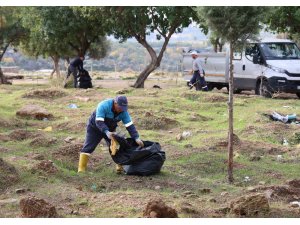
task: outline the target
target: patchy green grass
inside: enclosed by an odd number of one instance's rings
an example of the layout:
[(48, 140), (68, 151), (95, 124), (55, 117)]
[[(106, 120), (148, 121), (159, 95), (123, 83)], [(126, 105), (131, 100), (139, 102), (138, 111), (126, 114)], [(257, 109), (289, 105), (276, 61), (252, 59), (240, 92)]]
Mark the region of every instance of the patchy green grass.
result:
[[(234, 103), (234, 131), (241, 141), (251, 141), (249, 152), (237, 146), (234, 152), (239, 154), (235, 159), (234, 175), (235, 181), (233, 185), (227, 184), (227, 155), (226, 146), (220, 147), (219, 142), (226, 141), (228, 122), (227, 93), (215, 91), (206, 93), (188, 90), (182, 85), (164, 89), (134, 89), (127, 94), (130, 106), (129, 110), (134, 122), (136, 118), (144, 119), (146, 111), (157, 117), (175, 120), (177, 124), (155, 130), (139, 127), (137, 122), (137, 128), (142, 139), (159, 142), (166, 153), (167, 159), (160, 174), (148, 177), (117, 175), (112, 161), (105, 146), (98, 147), (92, 157), (99, 161), (90, 162), (87, 174), (77, 174), (77, 161), (65, 161), (54, 157), (53, 153), (67, 144), (64, 139), (71, 136), (79, 143), (83, 143), (85, 136), (85, 125), (89, 116), (100, 101), (115, 96), (116, 89), (66, 90), (67, 96), (52, 98), (23, 98), (24, 94), (36, 89), (48, 89), (47, 85), (30, 85), (0, 86), (0, 134), (7, 135), (17, 129), (22, 129), (35, 133), (41, 132), (46, 138), (55, 138), (57, 141), (49, 146), (35, 146), (31, 144), (33, 138), (1, 142), (1, 147), (9, 150), (0, 152), (0, 157), (12, 164), (18, 169), (21, 178), (19, 182), (0, 195), (1, 199), (23, 197), (14, 193), (14, 189), (22, 187), (28, 188), (36, 195), (46, 199), (57, 207), (60, 216), (67, 217), (140, 217), (149, 199), (160, 197), (177, 210), (180, 217), (210, 217), (223, 215), (211, 213), (214, 209), (229, 204), (230, 200), (247, 192), (247, 188), (263, 182), (267, 185), (283, 184), (286, 180), (299, 178), (300, 166), (300, 155), (298, 150), (300, 125), (287, 125), (271, 121), (263, 114), (274, 110), (285, 114), (300, 113), (300, 103), (298, 99), (285, 98), (267, 99), (252, 95), (236, 95)], [(45, 108), (55, 116), (52, 120), (45, 121), (17, 118), (16, 111), (26, 104), (36, 104)], [(30, 169), (40, 161), (30, 158), (31, 153), (42, 154), (46, 160), (52, 160), (59, 172), (53, 175), (32, 173)], [(287, 138), (290, 144), (281, 154), (286, 161), (276, 161), (277, 154), (270, 154), (262, 149), (264, 145), (283, 149), (282, 138)], [(17, 217), (20, 213), (18, 207), (13, 205), (1, 208), (0, 217)], [(199, 214), (183, 212), (180, 205), (188, 201)], [(193, 135), (182, 141), (177, 141), (176, 136), (184, 131), (190, 131)], [(252, 151), (263, 155), (260, 161), (249, 161)], [(273, 202), (274, 210), (283, 210), (288, 204)], [(42, 130), (51, 125), (53, 132), (46, 132)], [(69, 109), (68, 104), (77, 104), (77, 109)], [(298, 216), (289, 210), (286, 217)], [(211, 193), (202, 193), (202, 188), (209, 188)], [(195, 197), (188, 197), (183, 193), (192, 192)], [(215, 198), (217, 203), (207, 202), (211, 198)], [(126, 134), (125, 126), (120, 126), (121, 131)], [(228, 192), (228, 196), (220, 195), (224, 191)], [(90, 98), (87, 102), (78, 97)], [(246, 176), (250, 177), (250, 181), (244, 181)], [(71, 214), (75, 209), (79, 214)]]

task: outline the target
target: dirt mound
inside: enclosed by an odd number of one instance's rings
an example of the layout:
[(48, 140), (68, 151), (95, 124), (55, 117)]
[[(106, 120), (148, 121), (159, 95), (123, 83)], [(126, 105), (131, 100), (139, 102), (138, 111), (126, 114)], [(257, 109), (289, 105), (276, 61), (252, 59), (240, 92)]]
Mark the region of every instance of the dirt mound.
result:
[(36, 105), (27, 105), (25, 106), (16, 112), (16, 115), (25, 118), (31, 118), (35, 119), (42, 120), (45, 118), (47, 118), (48, 119), (53, 117), (54, 116), (45, 109), (40, 106)]
[(11, 127), (17, 128), (18, 127), (24, 127), (24, 122), (20, 120), (15, 118), (9, 120), (1, 119), (0, 117), (0, 127), (10, 128)]
[(299, 188), (300, 188), (300, 179), (296, 179), (288, 181), (288, 185), (292, 187)]
[(0, 127), (10, 127), (11, 125), (11, 123), (9, 121), (4, 119), (0, 119)]
[(62, 147), (52, 154), (54, 158), (61, 161), (74, 162), (78, 163), (79, 158), (79, 154), (83, 146), (83, 144), (79, 143), (72, 143), (68, 145), (66, 145)]
[(146, 112), (143, 117), (137, 117), (136, 119), (136, 123), (139, 128), (149, 130), (153, 130), (162, 129), (164, 130), (169, 129), (179, 124), (177, 121), (163, 116), (159, 117), (154, 115), (150, 112)]
[(7, 163), (1, 158), (0, 159), (0, 192), (4, 190), (8, 187), (15, 183), (19, 180), (19, 176), (17, 171), (14, 166), (11, 165)]
[(43, 147), (48, 147), (56, 143), (57, 141), (57, 139), (56, 138), (52, 138), (50, 139), (46, 137), (42, 136), (41, 136), (34, 138), (30, 143), (31, 146), (38, 147), (38, 146)]
[(37, 134), (33, 134), (32, 132), (26, 130), (20, 129), (16, 130), (15, 130), (11, 132), (8, 136), (11, 140), (14, 140), (19, 141), (34, 137)]
[[(283, 147), (281, 148), (275, 145), (263, 142), (248, 141), (239, 139), (237, 136), (234, 136), (234, 150), (245, 154), (251, 156), (255, 153), (255, 155), (260, 156), (267, 154), (274, 155), (282, 154), (288, 151), (288, 149)], [(213, 148), (215, 148), (223, 151), (227, 150), (228, 143), (227, 139), (223, 139), (223, 140), (218, 142)]]
[(115, 92), (116, 94), (121, 95), (127, 94), (132, 92), (134, 90), (132, 89), (125, 88), (120, 90), (119, 90)]
[(300, 199), (300, 180), (295, 180), (288, 181), (287, 184), (283, 185), (262, 186), (260, 186), (254, 189), (253, 191), (267, 191), (265, 192), (269, 194), (270, 199), (288, 201), (286, 202), (296, 201)]
[[(4, 147), (1, 147), (0, 145), (0, 153), (4, 153), (9, 151), (10, 150)], [(1, 138), (0, 140), (1, 142)]]
[(213, 120), (212, 118), (203, 116), (197, 113), (192, 113), (189, 118), (189, 121), (208, 121)]
[(67, 95), (67, 93), (66, 92), (59, 89), (40, 89), (38, 90), (31, 91), (29, 92), (24, 94), (23, 97), (28, 98), (43, 98), (52, 99), (62, 97)]
[(5, 142), (10, 141), (10, 137), (6, 135), (0, 134), (0, 142)]
[(226, 103), (228, 101), (228, 97), (221, 95), (209, 95), (211, 96), (207, 96), (204, 98), (204, 102), (222, 102)]
[(247, 217), (263, 215), (270, 211), (268, 200), (265, 195), (261, 193), (256, 193), (258, 194), (252, 194), (244, 196), (232, 201), (230, 204), (231, 211), (229, 211), (237, 216), (243, 216)]
[(20, 200), (20, 208), (22, 212), (22, 217), (31, 218), (54, 218), (58, 217), (58, 215), (54, 206), (47, 202), (43, 199), (41, 199), (34, 197), (27, 197)]
[(267, 124), (264, 120), (263, 122), (263, 126), (254, 126), (252, 125), (248, 126), (242, 131), (242, 135), (246, 137), (246, 136), (255, 134), (260, 136), (264, 138), (269, 138), (271, 137), (279, 142), (279, 143), (285, 138), (289, 140), (289, 142), (296, 142), (292, 144), (297, 144), (297, 132), (295, 133), (297, 129), (299, 132), (299, 128), (294, 126), (290, 124), (285, 124), (281, 122), (268, 121)]
[[(223, 140), (217, 143), (217, 147), (228, 147), (228, 139), (224, 139), (226, 140)], [(233, 144), (235, 145), (239, 145), (241, 142), (240, 138), (235, 134), (233, 134)]]
[(194, 101), (200, 99), (201, 95), (202, 94), (195, 92), (197, 93), (193, 92), (185, 92), (181, 94), (181, 97), (186, 98), (186, 99)]
[(143, 212), (143, 217), (150, 218), (178, 218), (178, 215), (176, 210), (168, 206), (160, 199), (156, 200), (151, 200), (151, 201), (147, 203), (146, 208)]
[(85, 130), (86, 128), (86, 122), (64, 122), (62, 123), (57, 125), (55, 129), (61, 131), (78, 132), (78, 130)]
[(51, 174), (55, 174), (59, 171), (58, 170), (55, 166), (53, 162), (49, 160), (44, 160), (39, 163), (33, 168), (32, 169), (32, 173), (42, 173)]

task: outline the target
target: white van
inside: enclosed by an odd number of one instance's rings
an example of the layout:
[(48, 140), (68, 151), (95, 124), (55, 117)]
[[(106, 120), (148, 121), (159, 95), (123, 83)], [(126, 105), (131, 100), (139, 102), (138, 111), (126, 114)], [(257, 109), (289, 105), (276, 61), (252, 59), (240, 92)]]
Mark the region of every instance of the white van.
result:
[[(296, 44), (290, 40), (282, 39), (267, 39), (247, 44), (247, 47), (240, 52), (235, 52), (233, 61), (234, 67), (234, 92), (239, 93), (243, 90), (255, 90), (255, 93), (266, 97), (270, 97), (275, 93), (281, 92), (294, 93), (300, 98), (300, 51)], [(203, 52), (198, 54), (202, 62), (202, 65), (205, 72), (205, 76), (209, 89), (218, 88), (228, 87), (229, 69), (229, 51), (216, 53), (212, 52)], [(182, 68), (182, 72), (185, 80), (188, 81), (191, 79), (192, 62), (193, 60), (189, 52), (183, 53)]]

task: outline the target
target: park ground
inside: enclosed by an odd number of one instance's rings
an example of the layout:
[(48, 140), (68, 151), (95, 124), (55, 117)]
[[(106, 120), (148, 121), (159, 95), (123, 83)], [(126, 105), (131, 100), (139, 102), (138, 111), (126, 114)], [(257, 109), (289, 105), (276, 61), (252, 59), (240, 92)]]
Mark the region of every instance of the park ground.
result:
[[(161, 199), (168, 205), (177, 211), (179, 217), (234, 217), (229, 208), (232, 200), (256, 192), (272, 190), (274, 194), (269, 199), (270, 211), (257, 216), (268, 217), (300, 217), (300, 210), (290, 206), (290, 202), (300, 198), (300, 194), (289, 190), (287, 185), (290, 180), (299, 179), (300, 169), (300, 124), (285, 124), (271, 120), (267, 115), (274, 111), (284, 114), (300, 114), (300, 102), (295, 95), (280, 94), (271, 99), (256, 96), (251, 92), (242, 93), (234, 96), (234, 131), (235, 135), (234, 154), (234, 184), (229, 184), (227, 180), (227, 145), (228, 113), (227, 106), (228, 94), (226, 90), (215, 90), (206, 93), (188, 89), (180, 77), (156, 76), (147, 81), (144, 89), (135, 89), (128, 87), (135, 80), (123, 78), (94, 79), (95, 88), (86, 90), (54, 88), (50, 82), (32, 77), (21, 81), (14, 81), (12, 85), (0, 85), (0, 154), (2, 170), (0, 174), (0, 217), (21, 217), (18, 200), (29, 195), (44, 199), (55, 206), (60, 217), (98, 217), (102, 218), (129, 217), (143, 217), (143, 212), (148, 202), (154, 199)], [(126, 94), (129, 102), (129, 111), (142, 139), (159, 142), (166, 153), (166, 160), (160, 174), (147, 177), (120, 175), (115, 172), (115, 166), (103, 141), (97, 148), (88, 165), (88, 173), (77, 175), (78, 153), (85, 139), (85, 127), (88, 117), (100, 101), (118, 94)], [(54, 116), (48, 120), (27, 119), (16, 116), (16, 111), (27, 105), (39, 105)], [(128, 135), (122, 124), (118, 130)], [(191, 134), (184, 138), (180, 137), (183, 132)], [(76, 104), (77, 108), (69, 108), (69, 104)], [(286, 187), (286, 191), (279, 191), (280, 187)], [(289, 145), (282, 145), (285, 138)], [(154, 84), (162, 88), (153, 88)]]

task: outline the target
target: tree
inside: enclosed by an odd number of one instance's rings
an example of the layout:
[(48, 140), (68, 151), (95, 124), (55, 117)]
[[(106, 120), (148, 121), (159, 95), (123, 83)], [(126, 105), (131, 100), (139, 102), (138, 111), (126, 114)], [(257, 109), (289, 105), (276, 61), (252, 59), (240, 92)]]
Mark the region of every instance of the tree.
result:
[(253, 35), (258, 33), (260, 28), (259, 24), (262, 19), (262, 14), (264, 9), (261, 7), (232, 7), (201, 7), (199, 10), (199, 14), (203, 16), (206, 20), (209, 27), (218, 36), (226, 41), (230, 43), (230, 55), (229, 98), (228, 106), (229, 120), (228, 143), (228, 180), (231, 184), (233, 180), (233, 91), (234, 87), (233, 80), (233, 53), (235, 48), (241, 44), (245, 43), (247, 39)]
[(287, 32), (290, 36), (290, 37), (299, 41), (300, 33), (300, 7), (298, 6), (293, 6), (285, 7), (287, 6), (282, 6), (280, 7), (272, 7), (266, 17), (265, 22), (269, 27), (270, 29), (275, 31), (279, 33), (282, 32)]
[[(180, 33), (184, 27), (186, 27), (194, 21), (199, 21), (194, 7), (176, 7), (172, 6), (164, 7), (152, 7), (105, 7), (105, 15), (107, 15), (114, 37), (123, 42), (130, 38), (135, 38), (148, 52), (151, 58), (150, 64), (140, 73), (133, 87), (138, 88), (143, 88), (145, 81), (152, 71), (159, 67), (165, 51), (170, 39), (174, 33)], [(163, 39), (163, 44), (161, 48), (155, 49), (152, 47), (147, 39), (150, 33), (155, 33), (157, 41)], [(205, 30), (205, 27), (201, 25), (201, 28)]]
[[(19, 8), (15, 7), (0, 7), (0, 64), (6, 51), (10, 45), (16, 45), (20, 40), (22, 38), (26, 35), (26, 32), (23, 28), (20, 23), (20, 19), (18, 17), (18, 12)], [(0, 65), (0, 84), (3, 84), (8, 83), (5, 78)]]
[(214, 51), (216, 52), (220, 51), (218, 52), (222, 52), (224, 44), (225, 44), (224, 41), (213, 32), (212, 32), (209, 39), (210, 39), (211, 44), (214, 46)]
[(59, 75), (58, 63), (60, 58), (68, 59), (77, 55), (84, 55), (89, 54), (90, 57), (96, 59), (103, 58), (106, 54), (109, 47), (109, 43), (105, 37), (106, 31), (102, 22), (103, 17), (99, 16), (91, 18), (91, 17), (82, 15), (80, 10), (85, 8), (83, 7), (30, 7), (30, 13), (24, 12), (23, 24), (30, 30), (30, 38), (22, 46), (30, 55), (37, 56), (41, 55), (45, 57), (49, 56), (53, 59), (56, 72)]
[(49, 21), (45, 16), (45, 14), (48, 9), (43, 10), (39, 7), (27, 7), (22, 10), (21, 16), (22, 20), (22, 24), (28, 31), (28, 37), (20, 42), (20, 47), (25, 54), (38, 58), (40, 56), (46, 58), (50, 57), (53, 61), (54, 68), (50, 76), (51, 79), (55, 71), (58, 78), (60, 77), (59, 61), (61, 57), (68, 57), (75, 54), (75, 50), (72, 50), (70, 46), (62, 41), (60, 36), (49, 35), (49, 31), (44, 28)]

